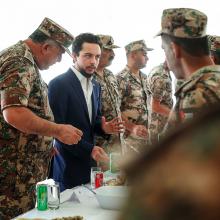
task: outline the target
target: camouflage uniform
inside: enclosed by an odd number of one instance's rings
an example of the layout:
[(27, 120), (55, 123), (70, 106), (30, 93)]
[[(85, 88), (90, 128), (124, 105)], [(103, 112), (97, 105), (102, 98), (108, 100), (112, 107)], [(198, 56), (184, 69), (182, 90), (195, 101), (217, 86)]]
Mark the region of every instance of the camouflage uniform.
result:
[[(102, 92), (101, 102), (102, 104), (102, 115), (105, 116), (106, 120), (109, 121), (115, 118), (116, 117), (121, 117), (120, 106), (120, 100), (118, 88), (118, 84), (117, 80), (111, 71), (105, 68), (103, 70), (103, 74), (101, 77), (99, 74), (95, 73), (94, 77), (100, 84)], [(100, 136), (95, 137), (96, 141), (96, 145), (104, 147), (104, 148), (107, 153), (116, 152), (120, 152), (124, 153), (126, 151), (125, 146), (126, 148), (124, 141), (123, 134), (115, 135), (108, 135), (106, 139)], [(118, 48), (120, 47), (116, 45), (115, 46), (112, 36), (108, 35), (103, 35), (99, 34), (98, 37), (99, 37), (101, 42), (102, 42), (102, 46), (104, 49), (111, 50)], [(109, 63), (105, 65), (108, 67)]]
[[(220, 159), (220, 138), (219, 134), (220, 124), (219, 107), (220, 93), (220, 66), (206, 66), (196, 71), (179, 89), (176, 94), (178, 99), (176, 107), (177, 115), (182, 120), (189, 118), (204, 106), (208, 109), (213, 110), (206, 115), (203, 111), (203, 116), (195, 117), (192, 122), (184, 123), (168, 136), (164, 138), (159, 145), (150, 152), (148, 152), (137, 161), (130, 166), (130, 176), (129, 180), (134, 184), (128, 202), (121, 220), (128, 219), (132, 220), (137, 219), (142, 220), (146, 219), (151, 220), (174, 220), (178, 219), (197, 220), (216, 220), (220, 219), (220, 190), (219, 186), (220, 180), (219, 175)], [(200, 37), (204, 34), (206, 24), (204, 14), (193, 9), (167, 9), (163, 11), (162, 26), (167, 27), (166, 32), (185, 37), (189, 36)], [(219, 106), (215, 109), (212, 105), (217, 102)]]
[[(148, 90), (147, 85), (147, 76), (143, 72), (139, 71), (139, 77), (136, 77), (130, 70), (127, 65), (122, 71), (117, 74), (117, 78), (119, 85), (119, 90), (121, 98), (121, 111), (125, 117), (127, 117), (129, 121), (137, 125), (142, 125), (148, 127), (147, 99)], [(147, 144), (147, 140), (129, 133), (130, 132), (126, 131), (124, 137), (125, 135), (125, 141), (128, 149), (138, 151), (144, 148)], [(145, 51), (145, 52), (154, 50), (152, 48), (148, 48), (144, 40), (137, 40), (139, 41), (134, 41), (125, 46), (126, 55), (134, 51)]]
[[(53, 115), (49, 105), (47, 93), (47, 86), (41, 77), (40, 73), (30, 49), (24, 42), (20, 41), (18, 43), (8, 48), (0, 53), (0, 99), (1, 103), (0, 126), (0, 181), (1, 185), (0, 190), (0, 219), (10, 219), (34, 207), (35, 199), (35, 184), (39, 181), (46, 179), (50, 159), (52, 143), (52, 137), (47, 137), (39, 135), (23, 133), (10, 125), (4, 120), (3, 113), (4, 109), (16, 106), (21, 106), (28, 108), (37, 116), (50, 121), (53, 121)], [(43, 30), (44, 24), (50, 29), (49, 25), (54, 25), (51, 20), (46, 18), (39, 27)], [(51, 34), (50, 38), (59, 43)], [(56, 33), (60, 36), (55, 30), (54, 35)]]
[[(135, 124), (140, 125), (148, 126), (147, 119), (148, 115), (147, 110), (147, 96), (148, 92), (147, 85), (147, 76), (143, 73), (140, 70), (140, 79), (134, 76), (131, 72), (127, 66), (121, 71), (121, 72), (117, 74), (117, 78), (119, 85), (119, 90), (121, 97), (121, 111), (128, 119), (130, 121)], [(125, 140), (127, 144), (138, 149), (143, 148), (146, 144), (146, 140), (144, 140), (135, 136), (131, 135), (126, 131), (125, 134)]]
[(175, 91), (177, 91), (181, 86), (184, 82), (184, 80), (182, 79), (176, 79), (175, 82)]
[(215, 64), (219, 65), (220, 63), (220, 36), (213, 36), (209, 35), (208, 38), (209, 46), (211, 53), (212, 56), (215, 63)]
[(183, 38), (197, 38), (206, 36), (206, 34), (207, 16), (203, 13), (199, 11), (194, 9), (184, 8), (173, 8), (169, 9), (165, 9), (163, 12), (161, 20), (161, 31), (155, 36), (159, 36), (163, 34), (167, 34), (173, 36)]
[(220, 180), (219, 170), (220, 164), (220, 138), (219, 134), (220, 126), (220, 108), (219, 103), (217, 108), (213, 107), (210, 112), (188, 124), (184, 124), (181, 128), (175, 131), (170, 137), (163, 140), (159, 145), (150, 152), (145, 153), (141, 158), (136, 161), (127, 168), (128, 180), (132, 182), (131, 190), (129, 194), (129, 198), (119, 219), (122, 220), (175, 220), (179, 219), (184, 220), (220, 220), (220, 190), (219, 186)]
[[(102, 78), (97, 74), (94, 75), (94, 78), (100, 83), (101, 89), (101, 95), (102, 93), (101, 99), (102, 107), (101, 112), (102, 110), (102, 115), (105, 116), (106, 120), (109, 121), (115, 118), (116, 117), (120, 116), (120, 98), (118, 90), (118, 85), (116, 77), (115, 77), (111, 71), (105, 68), (103, 72), (103, 78)], [(120, 147), (120, 141), (118, 135), (111, 135), (107, 140), (102, 137), (98, 136), (96, 138), (96, 145), (105, 147), (105, 148), (108, 154), (109, 153), (113, 151), (121, 151)]]
[[(183, 83), (179, 88), (176, 93), (177, 101), (168, 123), (165, 130), (177, 126), (180, 122), (184, 122), (186, 119), (190, 119), (196, 115), (203, 108), (207, 108), (211, 104), (219, 102), (220, 94), (219, 90), (220, 86), (220, 81), (219, 66), (213, 66), (205, 66), (191, 74), (190, 78)], [(158, 35), (164, 34), (164, 33), (175, 37), (192, 39), (205, 37), (206, 35), (207, 16), (203, 13), (195, 9), (181, 8), (176, 9), (167, 9), (163, 11), (162, 20), (162, 29)]]
[(209, 35), (208, 38), (209, 45), (210, 51), (216, 52), (220, 52), (220, 36)]
[(160, 65), (154, 68), (153, 69), (148, 75), (148, 85), (150, 93), (148, 97), (148, 124), (149, 137), (152, 143), (153, 142), (158, 139), (158, 134), (161, 133), (169, 117), (152, 111), (152, 108), (150, 103), (152, 103), (152, 99), (159, 100), (160, 104), (166, 106), (167, 108), (172, 109), (173, 104), (172, 93), (172, 81), (169, 70), (164, 69), (164, 64), (160, 64)]
[(216, 65), (211, 66), (207, 66), (200, 69), (193, 73), (190, 79), (183, 83), (181, 87), (179, 88), (175, 94), (177, 101), (173, 111), (169, 120), (170, 126), (176, 126), (180, 123), (192, 118), (204, 108), (208, 108), (212, 104), (220, 102), (220, 66)]

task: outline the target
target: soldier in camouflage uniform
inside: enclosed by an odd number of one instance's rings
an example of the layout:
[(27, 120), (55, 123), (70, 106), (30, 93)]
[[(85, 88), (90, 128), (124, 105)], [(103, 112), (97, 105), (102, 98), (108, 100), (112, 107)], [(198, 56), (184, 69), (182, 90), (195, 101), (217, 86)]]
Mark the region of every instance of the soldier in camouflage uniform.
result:
[(162, 29), (158, 35), (161, 35), (163, 48), (165, 53), (169, 68), (174, 74), (176, 78), (186, 80), (175, 93), (177, 101), (166, 128), (174, 127), (183, 122), (194, 117), (205, 108), (209, 108), (210, 104), (217, 103), (220, 101), (220, 66), (214, 65), (214, 63), (209, 55), (208, 41), (206, 33), (207, 17), (204, 13), (194, 9), (182, 8), (167, 9), (163, 11), (162, 20)]
[(220, 64), (220, 36), (215, 36), (209, 35), (208, 37), (210, 52), (211, 52), (211, 56), (215, 64), (218, 65)]
[[(114, 45), (114, 41), (112, 37), (108, 35), (98, 35), (102, 43), (102, 53), (99, 62), (99, 64), (94, 75), (94, 77), (99, 83), (101, 87), (101, 100), (102, 106), (101, 111), (103, 116), (109, 121), (116, 117), (121, 117), (120, 107), (120, 103), (117, 79), (110, 70), (105, 67), (110, 66), (115, 55), (113, 49), (119, 48), (120, 46)], [(123, 135), (119, 134), (119, 135), (115, 134), (115, 135), (106, 136), (106, 138), (100, 136), (96, 136), (96, 145), (104, 147), (104, 148), (108, 154), (114, 151), (121, 152), (122, 150), (121, 145), (123, 145)]]
[(47, 69), (51, 65), (57, 62), (61, 61), (62, 55), (68, 48), (72, 42), (73, 36), (59, 25), (46, 17), (37, 29), (29, 38), (14, 45), (6, 49), (0, 53), (0, 98), (1, 102), (0, 125), (0, 181), (1, 185), (0, 190), (0, 219), (10, 219), (34, 207), (35, 193), (35, 185), (38, 181), (42, 181), (46, 178), (51, 152), (52, 137), (56, 137), (68, 144), (77, 143), (80, 139), (83, 132), (69, 125), (55, 124), (53, 121), (53, 116), (49, 104), (47, 94), (47, 86), (41, 78), (39, 70)]
[(175, 79), (174, 83), (175, 87), (175, 91), (177, 91), (179, 88), (184, 82), (184, 80), (182, 79)]
[(169, 115), (173, 105), (172, 92), (172, 81), (169, 69), (167, 66), (166, 60), (165, 62), (154, 68), (151, 71), (148, 75), (148, 84), (149, 90), (148, 103), (148, 129), (150, 142), (152, 143), (158, 140), (158, 134), (161, 133), (164, 127), (167, 122), (168, 118)]
[[(140, 40), (129, 43), (125, 48), (127, 57), (127, 66), (120, 72), (116, 75), (119, 85), (119, 89), (121, 97), (121, 111), (126, 123), (125, 126), (126, 126), (125, 139), (128, 148), (132, 149), (137, 152), (146, 146), (147, 141), (147, 125), (148, 127), (147, 118), (148, 117), (147, 110), (147, 95), (148, 91), (147, 86), (147, 77), (140, 69), (144, 68), (146, 64), (148, 59), (147, 55), (147, 51), (151, 51), (153, 49), (147, 47), (143, 40)], [(139, 130), (133, 129), (135, 125), (139, 125)]]
[(220, 220), (220, 177), (219, 173), (220, 165), (220, 137), (219, 133), (220, 127), (220, 107), (218, 103), (218, 106), (211, 106), (210, 111), (188, 123), (184, 124), (168, 137), (161, 141), (161, 143), (150, 152), (145, 153), (142, 157), (127, 167), (127, 173), (128, 179), (132, 184), (129, 197), (121, 216), (119, 220), (199, 220)]

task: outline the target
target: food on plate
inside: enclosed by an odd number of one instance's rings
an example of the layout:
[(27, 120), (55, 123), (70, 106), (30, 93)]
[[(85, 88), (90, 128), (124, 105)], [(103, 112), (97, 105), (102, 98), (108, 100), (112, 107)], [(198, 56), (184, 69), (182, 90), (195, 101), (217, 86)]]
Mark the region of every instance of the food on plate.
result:
[(117, 176), (117, 177), (106, 181), (105, 184), (105, 185), (112, 186), (116, 186), (125, 185), (126, 178), (124, 177), (126, 176), (118, 175)]

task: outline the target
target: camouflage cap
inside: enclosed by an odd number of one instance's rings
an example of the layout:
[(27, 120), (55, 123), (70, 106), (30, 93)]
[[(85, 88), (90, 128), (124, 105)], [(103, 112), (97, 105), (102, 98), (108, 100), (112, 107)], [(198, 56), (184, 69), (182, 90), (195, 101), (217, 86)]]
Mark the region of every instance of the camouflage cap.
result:
[(98, 34), (97, 36), (99, 37), (102, 44), (103, 48), (110, 49), (120, 48), (119, 46), (115, 45), (114, 46), (114, 41), (112, 37), (113, 36), (108, 35), (104, 35)]
[(71, 56), (71, 53), (68, 48), (72, 43), (74, 39), (73, 35), (62, 27), (50, 19), (48, 18), (44, 18), (44, 19), (40, 25), (37, 29), (37, 30), (42, 32), (43, 33), (51, 39), (55, 41)]
[(210, 35), (208, 35), (208, 39), (209, 45), (210, 50), (214, 52), (220, 52), (220, 36)]
[(150, 51), (154, 50), (152, 48), (148, 48), (146, 45), (144, 40), (137, 40), (139, 41), (134, 41), (125, 46), (126, 53), (130, 53), (130, 52), (138, 50)]
[(163, 10), (162, 18), (161, 20), (161, 24), (162, 30), (155, 36), (159, 36), (163, 33), (177, 37), (184, 38), (200, 38), (206, 36), (207, 16), (203, 13), (195, 9), (185, 8), (170, 8), (172, 9), (167, 9)]

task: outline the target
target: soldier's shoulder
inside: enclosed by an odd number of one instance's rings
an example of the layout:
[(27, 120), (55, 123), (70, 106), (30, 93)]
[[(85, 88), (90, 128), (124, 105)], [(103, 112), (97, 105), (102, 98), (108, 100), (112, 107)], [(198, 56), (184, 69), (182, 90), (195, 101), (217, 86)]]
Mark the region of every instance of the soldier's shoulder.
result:
[(120, 78), (126, 78), (127, 77), (129, 73), (129, 69), (126, 67), (115, 75), (117, 76), (115, 77)]
[(180, 87), (178, 91), (178, 93), (185, 93), (189, 91), (189, 90), (193, 90), (199, 86), (200, 90), (201, 89), (204, 87), (212, 87), (212, 88), (220, 86), (220, 66), (216, 65), (211, 65), (213, 66), (207, 66), (202, 68), (198, 70), (192, 75), (190, 79), (184, 82)]
[(105, 68), (104, 71), (105, 76), (111, 80), (115, 80), (116, 78), (116, 77), (111, 70)]
[(19, 41), (19, 42), (11, 46), (4, 50), (0, 53), (0, 63), (5, 62), (7, 62), (9, 60), (17, 60), (22, 62), (26, 62), (27, 61), (33, 64), (34, 64), (34, 61), (33, 56), (31, 52), (27, 46), (21, 41)]
[(106, 75), (114, 75), (112, 71), (106, 68), (105, 67), (104, 72)]
[(149, 78), (153, 78), (160, 77), (165, 78), (169, 77), (169, 73), (164, 69), (163, 64), (161, 64), (155, 67), (149, 72), (148, 77)]
[(198, 71), (195, 77), (195, 79), (198, 78), (198, 82), (202, 82), (205, 85), (217, 86), (216, 85), (220, 86), (220, 66), (218, 65), (211, 65), (213, 66), (209, 66), (205, 67)]

